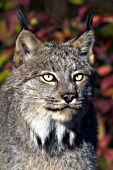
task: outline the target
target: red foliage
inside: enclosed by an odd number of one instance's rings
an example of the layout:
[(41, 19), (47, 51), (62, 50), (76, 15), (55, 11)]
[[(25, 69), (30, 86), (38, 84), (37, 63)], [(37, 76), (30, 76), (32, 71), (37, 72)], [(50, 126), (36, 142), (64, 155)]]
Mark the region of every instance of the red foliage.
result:
[(113, 160), (113, 149), (108, 148), (108, 145), (110, 141), (112, 138), (112, 136), (110, 135), (105, 135), (101, 140), (100, 138), (99, 144), (99, 148), (97, 152), (98, 157), (99, 156), (103, 156), (106, 160), (111, 161)]
[(101, 89), (104, 94), (108, 96), (111, 95), (109, 96), (113, 95), (113, 74), (111, 75), (110, 75), (104, 78), (103, 79), (101, 82)]

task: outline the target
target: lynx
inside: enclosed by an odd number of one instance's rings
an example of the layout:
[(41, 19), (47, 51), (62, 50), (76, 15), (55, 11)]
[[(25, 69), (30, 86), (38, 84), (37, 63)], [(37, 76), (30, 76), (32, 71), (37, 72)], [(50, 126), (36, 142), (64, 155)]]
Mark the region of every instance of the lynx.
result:
[(26, 26), (25, 21), (23, 25), (24, 18), (21, 14), (21, 23), (23, 27), (16, 40), (14, 55), (14, 67), (12, 71), (0, 91), (0, 169), (3, 170), (76, 170), (96, 170), (96, 157), (97, 135), (97, 129), (96, 116), (92, 101), (94, 89), (95, 75), (95, 70), (93, 64), (94, 56), (93, 52), (94, 36), (93, 30), (90, 28), (83, 32), (78, 38), (74, 38), (64, 43), (52, 42), (43, 42)]

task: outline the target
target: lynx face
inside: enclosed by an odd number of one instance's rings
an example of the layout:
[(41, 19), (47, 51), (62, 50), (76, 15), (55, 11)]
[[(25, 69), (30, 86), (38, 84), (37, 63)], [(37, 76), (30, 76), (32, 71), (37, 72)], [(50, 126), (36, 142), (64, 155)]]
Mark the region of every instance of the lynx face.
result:
[[(56, 119), (62, 121), (67, 121), (71, 119), (72, 117), (80, 112), (87, 110), (87, 109), (84, 104), (91, 99), (92, 94), (91, 89), (91, 68), (85, 60), (78, 58), (78, 56), (81, 57), (85, 57), (79, 55), (79, 51), (76, 49), (74, 50), (68, 47), (61, 45), (56, 44), (55, 43), (56, 47), (51, 47), (46, 50), (50, 51), (48, 55), (43, 62), (39, 63), (37, 63), (37, 68), (36, 72), (35, 77), (34, 77), (26, 82), (23, 86), (24, 88), (23, 92), (25, 91), (28, 93), (24, 95), (28, 97), (30, 101), (34, 93), (35, 97), (37, 98), (33, 100), (37, 103), (44, 106), (42, 107), (49, 113), (51, 113), (51, 118)], [(37, 61), (33, 61), (31, 62), (35, 62)]]
[[(92, 48), (94, 40), (93, 34), (92, 30), (81, 35), (77, 40), (73, 40), (69, 42), (65, 43), (53, 43), (55, 42), (43, 44), (34, 34), (27, 30), (23, 30), (18, 37), (16, 42), (16, 46), (14, 60), (16, 66), (18, 71), (25, 70), (29, 76), (29, 77), (26, 76), (21, 86), (21, 91), (23, 94), (21, 112), (24, 119), (31, 128), (42, 140), (43, 144), (48, 135), (53, 127), (53, 121), (58, 123), (65, 124), (70, 128), (74, 125), (75, 121), (80, 121), (88, 109), (88, 104), (92, 98), (93, 78), (94, 71), (92, 65), (93, 57)], [(64, 133), (65, 129), (61, 124), (62, 133)]]

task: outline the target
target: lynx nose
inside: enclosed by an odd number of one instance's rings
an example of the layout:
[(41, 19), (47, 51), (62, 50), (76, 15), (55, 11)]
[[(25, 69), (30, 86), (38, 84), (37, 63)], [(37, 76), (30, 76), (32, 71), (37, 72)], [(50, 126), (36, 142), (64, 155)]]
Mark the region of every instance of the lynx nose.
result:
[(75, 98), (75, 94), (71, 93), (67, 93), (63, 95), (62, 94), (62, 98), (66, 101), (65, 102), (69, 103)]

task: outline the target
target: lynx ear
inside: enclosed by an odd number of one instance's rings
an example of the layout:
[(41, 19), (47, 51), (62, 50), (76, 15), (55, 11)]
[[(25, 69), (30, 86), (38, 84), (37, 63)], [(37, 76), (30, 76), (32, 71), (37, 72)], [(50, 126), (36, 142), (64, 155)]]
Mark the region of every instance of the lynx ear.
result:
[(18, 36), (16, 42), (16, 44), (14, 56), (14, 63), (16, 67), (19, 67), (22, 63), (26, 63), (24, 62), (30, 59), (28, 58), (32, 58), (31, 51), (32, 53), (32, 50), (41, 48), (45, 46), (45, 44), (38, 39), (30, 30), (27, 30), (23, 29)]
[(90, 30), (84, 33), (78, 38), (72, 42), (71, 46), (75, 48), (78, 48), (80, 51), (81, 55), (87, 55), (88, 57), (89, 62), (92, 64), (94, 63), (93, 47), (94, 43), (94, 34), (92, 30)]

